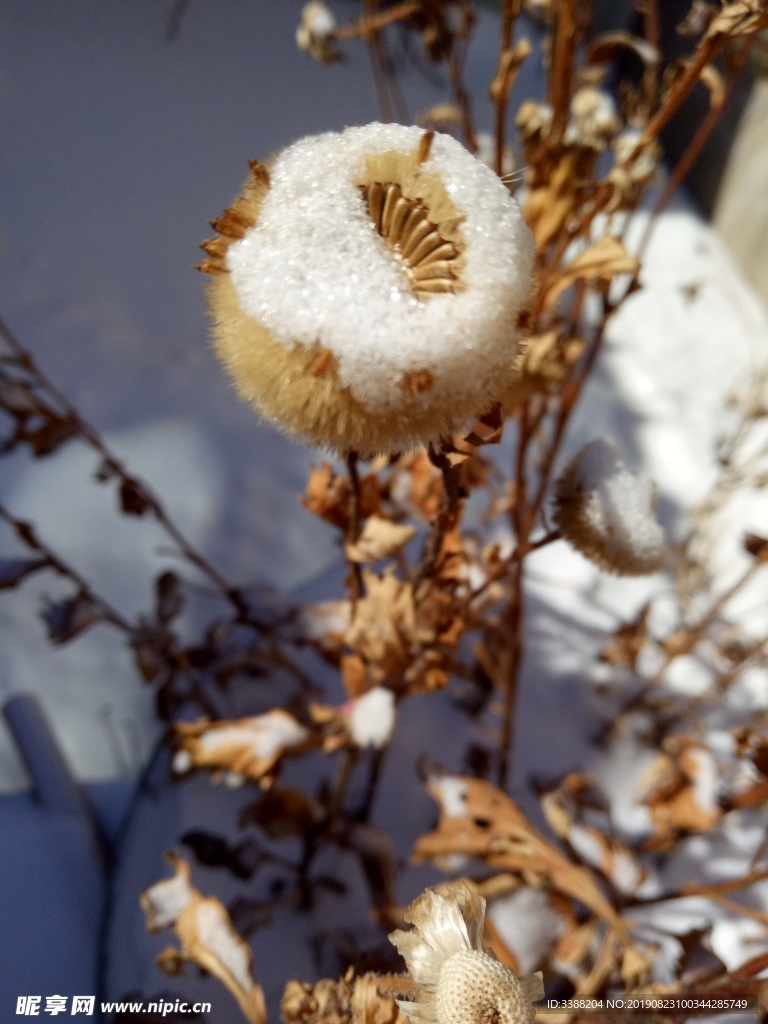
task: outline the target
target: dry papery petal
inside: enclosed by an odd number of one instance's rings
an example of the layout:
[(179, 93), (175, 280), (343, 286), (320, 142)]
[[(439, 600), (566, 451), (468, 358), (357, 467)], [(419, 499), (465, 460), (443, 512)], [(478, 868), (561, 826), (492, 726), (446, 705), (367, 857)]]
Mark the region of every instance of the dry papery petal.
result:
[(219, 900), (202, 896), (190, 883), (190, 869), (188, 863), (174, 853), (168, 853), (165, 858), (174, 868), (174, 877), (151, 886), (140, 895), (140, 902), (147, 916), (147, 927), (149, 931), (172, 926), (180, 940), (180, 950), (170, 946), (158, 959), (158, 966), (176, 973), (184, 960), (195, 963), (220, 980), (236, 999), (249, 1024), (266, 1024), (266, 1009), (262, 987), (252, 978), (252, 952), (233, 929), (227, 910)]
[(636, 273), (640, 265), (637, 258), (629, 255), (621, 242), (613, 236), (606, 236), (582, 252), (570, 263), (561, 270), (546, 293), (545, 305), (546, 309), (553, 309), (560, 294), (578, 280), (605, 282), (607, 286), (618, 274)]
[(180, 723), (173, 727), (180, 744), (173, 759), (173, 769), (178, 774), (184, 774), (196, 768), (206, 768), (228, 773), (235, 778), (249, 778), (268, 786), (280, 759), (286, 754), (303, 749), (311, 740), (309, 731), (283, 709), (275, 709), (264, 714), (237, 720), (212, 722), (205, 718), (193, 723)]
[(555, 490), (555, 520), (562, 534), (579, 552), (602, 568), (620, 575), (642, 575), (657, 571), (663, 566), (665, 555), (664, 533), (652, 514), (655, 501), (654, 487), (648, 479), (627, 469), (613, 444), (603, 439), (597, 439), (584, 446), (571, 461), (557, 482)]
[(483, 941), (485, 901), (472, 886), (462, 880), (441, 886), (439, 891), (428, 889), (404, 912), (405, 920), (414, 926), (410, 931), (397, 930), (389, 936), (406, 961), (410, 975), (416, 984), (415, 1000), (398, 1002), (413, 1024), (481, 1024), (490, 1020), (505, 1024), (531, 1024), (534, 1014), (533, 1001), (544, 996), (541, 974), (522, 979), (499, 962)]

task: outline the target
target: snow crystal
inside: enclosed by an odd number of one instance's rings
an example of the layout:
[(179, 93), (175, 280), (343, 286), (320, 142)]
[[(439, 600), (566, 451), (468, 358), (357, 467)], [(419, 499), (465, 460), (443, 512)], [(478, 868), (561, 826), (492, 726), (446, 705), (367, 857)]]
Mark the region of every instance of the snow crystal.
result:
[(420, 173), (440, 180), (463, 219), (460, 230), (465, 243), (460, 290), (420, 301), (413, 295), (402, 268), (373, 226), (357, 185), (366, 180), (366, 158), (390, 152), (413, 154), (425, 134), (421, 128), (377, 124), (306, 138), (284, 150), (270, 170), (270, 186), (256, 225), (227, 250), (227, 264), (242, 310), (265, 326), (282, 345), (324, 346), (337, 358), (341, 383), (372, 411), (385, 411), (398, 401), (400, 391), (390, 386), (408, 372), (425, 369), (435, 377), (431, 398), (437, 401), (484, 394), (511, 359), (515, 317), (528, 294), (534, 244), (517, 205), (497, 176), (449, 136), (436, 134)]

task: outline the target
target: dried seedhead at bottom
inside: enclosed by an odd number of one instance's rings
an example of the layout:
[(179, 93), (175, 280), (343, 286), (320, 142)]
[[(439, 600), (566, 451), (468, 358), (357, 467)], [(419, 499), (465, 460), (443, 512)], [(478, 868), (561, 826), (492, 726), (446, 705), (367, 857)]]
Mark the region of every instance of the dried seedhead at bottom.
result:
[(408, 908), (404, 918), (414, 927), (409, 931), (397, 930), (389, 937), (405, 960), (417, 988), (414, 1001), (399, 1001), (400, 1008), (414, 1024), (531, 1024), (535, 1014), (533, 1001), (544, 996), (541, 975), (521, 979), (497, 960), (483, 942), (485, 902), (467, 883), (459, 881), (444, 886), (440, 893), (429, 889)]
[(627, 469), (614, 446), (604, 439), (597, 439), (584, 446), (568, 465), (556, 484), (555, 493), (555, 521), (560, 531), (576, 550), (605, 570), (621, 575), (642, 575), (654, 572), (663, 567), (666, 551), (663, 531), (654, 516), (655, 493), (652, 483), (640, 474), (634, 474)]

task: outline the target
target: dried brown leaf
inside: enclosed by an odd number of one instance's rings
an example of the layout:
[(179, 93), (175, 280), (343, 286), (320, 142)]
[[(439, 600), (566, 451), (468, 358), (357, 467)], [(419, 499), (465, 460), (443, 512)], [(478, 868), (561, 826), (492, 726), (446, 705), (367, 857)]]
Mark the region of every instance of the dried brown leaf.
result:
[(626, 926), (599, 888), (592, 874), (587, 868), (575, 865), (546, 840), (530, 823), (517, 805), (502, 792), (484, 780), (463, 777), (449, 779), (454, 792), (459, 787), (463, 797), (464, 814), (458, 817), (454, 798), (448, 811), (444, 803), (443, 778), (431, 778), (427, 784), (428, 791), (441, 806), (441, 814), (437, 829), (419, 838), (412, 852), (414, 861), (440, 860), (451, 854), (463, 854), (483, 859), (490, 867), (520, 873), (528, 885), (540, 885), (546, 882), (562, 893), (584, 904), (613, 930), (623, 943), (629, 942)]
[(377, 561), (397, 554), (414, 537), (416, 530), (415, 526), (398, 524), (373, 514), (366, 520), (363, 530), (355, 543), (346, 545), (347, 557), (352, 561), (360, 563)]
[(237, 1001), (249, 1024), (267, 1024), (266, 1007), (262, 988), (252, 978), (252, 951), (234, 930), (227, 910), (219, 900), (211, 897), (205, 898), (191, 885), (189, 864), (173, 853), (165, 856), (174, 868), (174, 877), (151, 886), (141, 894), (140, 901), (147, 917), (147, 927), (150, 932), (172, 926), (180, 941), (180, 949), (168, 948), (158, 957), (158, 966), (167, 972), (178, 973), (183, 960), (193, 962), (221, 981)]
[(628, 254), (620, 240), (611, 236), (607, 236), (592, 245), (564, 268), (548, 290), (545, 299), (545, 309), (552, 310), (560, 294), (578, 280), (599, 281), (609, 282), (616, 276), (623, 273), (635, 273), (640, 267), (638, 259)]
[(412, 586), (398, 579), (392, 569), (388, 569), (381, 577), (370, 570), (364, 570), (363, 577), (366, 595), (356, 603), (352, 622), (346, 636), (346, 643), (357, 653), (382, 677), (400, 677), (411, 659), (411, 648), (415, 641), (415, 612)]

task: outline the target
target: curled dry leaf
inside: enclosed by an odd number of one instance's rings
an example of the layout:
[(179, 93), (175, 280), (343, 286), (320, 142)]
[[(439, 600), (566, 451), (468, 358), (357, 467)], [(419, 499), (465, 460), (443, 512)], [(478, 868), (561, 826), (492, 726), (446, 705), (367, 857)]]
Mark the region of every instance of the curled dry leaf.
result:
[(180, 941), (180, 948), (171, 947), (158, 957), (158, 967), (176, 974), (184, 960), (195, 963), (214, 976), (227, 988), (237, 1001), (249, 1024), (266, 1024), (266, 1009), (262, 987), (252, 978), (252, 951), (233, 930), (227, 910), (219, 900), (202, 896), (191, 884), (189, 864), (173, 852), (164, 858), (174, 867), (174, 877), (151, 886), (141, 894), (140, 901), (147, 917), (147, 929), (152, 932), (172, 926)]
[(754, 34), (768, 26), (768, 11), (763, 0), (736, 0), (736, 2), (726, 3), (717, 15), (710, 23), (706, 35), (708, 37), (723, 34), (731, 37)]
[(626, 895), (633, 895), (647, 874), (639, 865), (631, 851), (617, 840), (596, 828), (580, 821), (582, 805), (580, 800), (584, 785), (590, 783), (585, 777), (574, 773), (562, 780), (560, 787), (543, 794), (541, 801), (541, 807), (547, 822), (554, 831), (569, 844), (582, 861), (601, 872), (614, 886), (618, 891)]
[(547, 883), (560, 892), (582, 903), (613, 930), (623, 943), (630, 943), (626, 926), (599, 888), (591, 872), (587, 868), (575, 865), (546, 840), (529, 822), (518, 806), (501, 791), (486, 781), (467, 777), (436, 776), (427, 781), (427, 790), (442, 807), (437, 829), (418, 839), (411, 854), (414, 861), (440, 861), (453, 854), (478, 857), (494, 868), (519, 873), (528, 885), (540, 886)]
[(636, 795), (638, 801), (647, 806), (655, 834), (646, 844), (651, 848), (667, 848), (681, 831), (707, 832), (722, 818), (723, 810), (718, 802), (719, 788), (716, 762), (711, 751), (690, 735), (676, 735), (664, 741), (663, 750), (651, 764), (640, 779)]
[(0, 562), (0, 589), (6, 589), (15, 587), (28, 576), (50, 565), (48, 558), (35, 558), (33, 559), (11, 559)]
[(354, 544), (346, 544), (346, 555), (353, 562), (372, 562), (395, 555), (413, 538), (416, 532), (416, 527), (396, 523), (374, 514), (368, 518), (360, 535)]
[(629, 255), (620, 241), (612, 236), (606, 236), (583, 252), (564, 268), (548, 290), (545, 299), (545, 308), (552, 311), (560, 294), (578, 280), (610, 282), (617, 274), (628, 273), (634, 274), (639, 270), (640, 264), (637, 258)]
[(46, 625), (49, 639), (55, 644), (65, 644), (105, 617), (101, 605), (86, 592), (82, 591), (73, 597), (57, 602), (47, 602), (41, 615)]
[(258, 800), (244, 809), (240, 816), (240, 827), (251, 824), (255, 825), (272, 839), (280, 839), (306, 836), (322, 820), (324, 812), (320, 803), (301, 791), (277, 782)]
[(378, 677), (400, 677), (411, 660), (411, 647), (415, 640), (415, 612), (412, 586), (398, 579), (390, 568), (381, 577), (369, 570), (364, 570), (363, 577), (366, 596), (356, 603), (352, 621), (345, 640), (372, 668)]
[(193, 723), (178, 723), (174, 728), (179, 744), (173, 760), (174, 771), (180, 775), (197, 768), (206, 768), (230, 773), (258, 781), (265, 789), (270, 785), (281, 758), (288, 753), (304, 749), (310, 741), (310, 732), (289, 714), (281, 709), (275, 709), (264, 714), (237, 720), (212, 722), (205, 718)]

